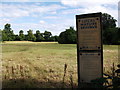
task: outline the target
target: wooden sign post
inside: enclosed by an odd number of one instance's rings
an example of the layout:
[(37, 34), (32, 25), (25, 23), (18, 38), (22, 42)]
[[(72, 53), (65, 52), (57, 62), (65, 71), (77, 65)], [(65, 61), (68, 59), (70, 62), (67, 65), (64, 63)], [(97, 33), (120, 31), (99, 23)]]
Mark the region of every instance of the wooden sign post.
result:
[(91, 14), (86, 14), (80, 15), (76, 15), (76, 22), (77, 26), (76, 24), (77, 30), (77, 55), (78, 71), (78, 85), (80, 85), (80, 83), (90, 83), (91, 81), (91, 80), (102, 77), (103, 75), (103, 55), (102, 38), (102, 34), (101, 17), (101, 13), (93, 13)]

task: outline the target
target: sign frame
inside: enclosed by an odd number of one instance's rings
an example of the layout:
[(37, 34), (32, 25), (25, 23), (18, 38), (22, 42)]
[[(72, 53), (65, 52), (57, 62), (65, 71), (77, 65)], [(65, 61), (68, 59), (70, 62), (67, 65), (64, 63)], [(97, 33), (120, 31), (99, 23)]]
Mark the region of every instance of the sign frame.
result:
[[(78, 79), (78, 86), (79, 88), (81, 83), (83, 83), (79, 80), (81, 80), (80, 75), (80, 52), (92, 52), (90, 53), (95, 52), (100, 52), (101, 54), (101, 77), (103, 77), (103, 48), (102, 35), (102, 13), (100, 12), (98, 13), (93, 13), (78, 15), (76, 15), (76, 22), (77, 36), (77, 65)], [(101, 49), (99, 50), (80, 50), (79, 47), (79, 40), (78, 39), (79, 35), (78, 30), (79, 30), (78, 23), (78, 19), (92, 18), (94, 18), (95, 17), (99, 17), (100, 19), (100, 28), (101, 32), (99, 33), (101, 33), (100, 38), (101, 36)]]

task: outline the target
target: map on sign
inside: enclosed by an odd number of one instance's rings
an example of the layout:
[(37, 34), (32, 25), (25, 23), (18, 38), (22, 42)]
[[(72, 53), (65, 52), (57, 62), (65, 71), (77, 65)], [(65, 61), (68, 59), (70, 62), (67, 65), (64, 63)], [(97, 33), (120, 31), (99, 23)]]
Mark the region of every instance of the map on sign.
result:
[(79, 49), (82, 50), (99, 50), (101, 47), (101, 36), (100, 32), (101, 34), (100, 27), (100, 18), (99, 17), (96, 17), (92, 18), (85, 18), (79, 19), (77, 20), (78, 24), (78, 30), (79, 28), (78, 32), (79, 38), (78, 36)]

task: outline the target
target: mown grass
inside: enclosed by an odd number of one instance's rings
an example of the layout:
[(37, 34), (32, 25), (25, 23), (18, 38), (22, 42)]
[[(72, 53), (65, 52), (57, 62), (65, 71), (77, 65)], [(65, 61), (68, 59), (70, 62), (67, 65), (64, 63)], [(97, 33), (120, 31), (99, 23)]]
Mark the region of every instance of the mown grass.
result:
[[(67, 71), (65, 77), (64, 87), (72, 87), (71, 84), (71, 76), (72, 74), (73, 86), (73, 87), (77, 87), (77, 53), (76, 44), (59, 44), (55, 42), (54, 43), (50, 42), (52, 43), (29, 42), (4, 42), (6, 43), (2, 43), (2, 55), (3, 83), (3, 87), (11, 87), (15, 88), (24, 87), (40, 87), (42, 88), (46, 87), (50, 88), (63, 87), (64, 66), (66, 63), (67, 65)], [(117, 45), (104, 45), (104, 62), (105, 72), (110, 71), (110, 69), (112, 65), (113, 62), (117, 64), (118, 62), (118, 49)]]

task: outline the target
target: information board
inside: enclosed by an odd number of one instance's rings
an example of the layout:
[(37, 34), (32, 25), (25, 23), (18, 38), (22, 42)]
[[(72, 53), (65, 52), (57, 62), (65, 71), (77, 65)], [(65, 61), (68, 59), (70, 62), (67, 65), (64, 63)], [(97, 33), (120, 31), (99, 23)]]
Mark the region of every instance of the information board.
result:
[(78, 38), (79, 42), (78, 40), (79, 43), (79, 46), (81, 50), (99, 50), (101, 47), (101, 36), (100, 32), (101, 34), (100, 25), (100, 17), (96, 17), (94, 18), (82, 18), (77, 20), (78, 24), (78, 30), (79, 28), (78, 32), (79, 36)]
[(102, 77), (103, 71), (103, 55), (102, 38), (102, 28), (101, 17), (101, 13), (93, 13), (91, 14), (86, 14), (80, 15), (76, 15), (76, 19), (77, 35), (77, 55), (78, 71), (78, 84), (83, 83), (90, 83), (92, 79), (93, 81), (94, 79)]
[(79, 61), (80, 69), (80, 78), (81, 76), (80, 82), (90, 82), (90, 80), (92, 80), (96, 78), (101, 77), (101, 54), (99, 53), (94, 52), (96, 53), (89, 53), (85, 52), (87, 53), (81, 53), (80, 56), (80, 63)]

